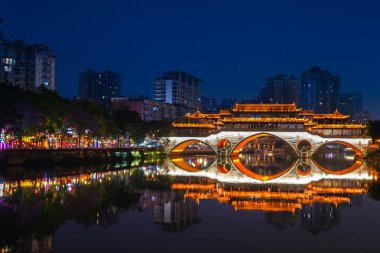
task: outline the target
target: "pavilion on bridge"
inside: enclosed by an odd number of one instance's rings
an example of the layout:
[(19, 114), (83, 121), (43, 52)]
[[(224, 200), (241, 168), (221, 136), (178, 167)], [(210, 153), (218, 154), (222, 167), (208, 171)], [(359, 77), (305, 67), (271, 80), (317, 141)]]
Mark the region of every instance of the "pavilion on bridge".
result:
[(173, 126), (176, 136), (205, 136), (223, 131), (303, 131), (318, 135), (325, 137), (361, 137), (365, 134), (366, 124), (349, 123), (349, 115), (342, 115), (337, 109), (334, 113), (328, 114), (317, 114), (309, 110), (304, 110), (297, 108), (295, 103), (291, 104), (240, 104), (236, 103), (232, 109), (222, 110), (218, 113), (212, 114), (206, 114), (196, 111), (195, 113), (186, 115), (185, 122), (174, 122)]

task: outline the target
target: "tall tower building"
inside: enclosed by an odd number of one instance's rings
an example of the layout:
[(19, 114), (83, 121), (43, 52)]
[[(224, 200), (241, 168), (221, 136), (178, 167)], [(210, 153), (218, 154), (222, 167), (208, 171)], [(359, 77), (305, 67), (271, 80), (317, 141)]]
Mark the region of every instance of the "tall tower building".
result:
[(112, 97), (120, 97), (121, 93), (121, 79), (120, 74), (107, 70), (103, 72), (95, 72), (91, 70), (88, 70), (79, 74), (79, 96), (81, 100), (90, 100), (99, 102), (106, 105), (110, 102)]
[(339, 107), (340, 85), (340, 76), (331, 74), (328, 70), (322, 71), (319, 67), (315, 66), (302, 74), (301, 83), (301, 89), (300, 100), (302, 108), (308, 110), (312, 110), (316, 113), (332, 113)]
[(362, 94), (361, 92), (357, 92), (355, 93), (343, 93), (340, 95), (339, 108), (340, 112), (344, 114), (349, 115), (351, 116), (350, 120), (358, 120), (361, 115), (363, 111), (363, 105)]
[(42, 86), (51, 90), (56, 90), (56, 57), (51, 50), (47, 45), (31, 45), (30, 47), (34, 60), (34, 87), (38, 87)]
[(300, 81), (293, 75), (292, 75), (288, 77), (285, 84), (284, 93), (284, 103), (288, 104), (295, 103), (298, 107), (300, 104)]
[(201, 101), (200, 88), (201, 80), (191, 75), (181, 71), (172, 71), (166, 73), (161, 77), (155, 79), (153, 87), (153, 96), (154, 100), (167, 103), (172, 104), (182, 105), (194, 109), (200, 109)]
[(299, 80), (293, 75), (289, 76), (283, 73), (280, 73), (276, 75), (267, 79), (265, 88), (261, 92), (262, 100), (267, 103), (276, 103), (281, 104), (283, 103), (290, 104), (294, 102), (299, 106)]

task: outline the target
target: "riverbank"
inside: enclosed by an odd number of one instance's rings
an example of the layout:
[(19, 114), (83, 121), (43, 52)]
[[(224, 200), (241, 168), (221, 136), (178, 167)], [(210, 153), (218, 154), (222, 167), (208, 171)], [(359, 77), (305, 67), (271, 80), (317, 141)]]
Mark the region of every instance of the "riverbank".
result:
[(76, 166), (106, 164), (114, 164), (136, 159), (148, 159), (150, 158), (145, 156), (164, 156), (164, 153), (160, 149), (154, 148), (115, 148), (111, 149), (36, 149), (4, 150), (0, 152), (0, 168), (6, 168), (11, 166), (40, 167), (48, 168), (54, 166), (69, 167)]

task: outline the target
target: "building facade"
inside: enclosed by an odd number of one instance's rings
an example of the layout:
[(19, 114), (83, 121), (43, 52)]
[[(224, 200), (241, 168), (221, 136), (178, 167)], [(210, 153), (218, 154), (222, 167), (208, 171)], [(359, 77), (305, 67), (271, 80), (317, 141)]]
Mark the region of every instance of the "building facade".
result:
[(215, 99), (203, 96), (201, 96), (201, 111), (208, 113), (212, 113), (217, 112), (218, 108), (217, 100)]
[(29, 45), (22, 41), (19, 40), (12, 43), (15, 53), (15, 58), (16, 62), (15, 67), (15, 77), (14, 84), (24, 89), (34, 89), (40, 87), (44, 87), (51, 90), (56, 90), (56, 58), (54, 54), (50, 48), (46, 45), (40, 44)]
[(2, 33), (2, 28), (3, 22), (0, 18), (0, 82), (5, 83), (9, 83), (24, 89), (35, 89), (42, 86), (51, 90), (56, 90), (56, 57), (52, 51), (47, 45), (41, 44), (34, 44), (30, 45), (21, 40), (11, 41), (5, 40)]
[(15, 73), (15, 64), (16, 62), (15, 57), (15, 53), (11, 43), (3, 38), (3, 21), (4, 20), (0, 19), (0, 82), (3, 83), (14, 83)]
[(96, 101), (102, 104), (106, 105), (110, 103), (112, 97), (120, 97), (121, 93), (121, 79), (120, 74), (107, 70), (103, 72), (95, 72), (91, 70), (88, 70), (79, 74), (79, 99), (84, 100)]
[(276, 103), (280, 104), (285, 103), (295, 103), (299, 106), (299, 88), (300, 84), (298, 79), (293, 75), (289, 76), (283, 73), (280, 73), (276, 75), (267, 79), (265, 88), (261, 90), (261, 94), (263, 102), (272, 103)]
[(192, 109), (199, 109), (201, 104), (200, 85), (202, 81), (200, 79), (181, 71), (172, 71), (166, 73), (161, 77), (155, 79), (153, 87), (153, 99), (156, 101), (172, 104), (181, 105), (188, 107)]
[(340, 95), (339, 110), (344, 114), (351, 115), (351, 120), (360, 120), (363, 112), (363, 103), (362, 94), (361, 92), (358, 92), (354, 93), (343, 93)]
[(339, 106), (340, 84), (340, 76), (331, 74), (328, 70), (322, 71), (319, 67), (315, 66), (307, 71), (302, 73), (301, 84), (300, 104), (303, 109), (308, 110), (312, 110), (316, 113), (331, 113), (335, 111)]
[(163, 119), (167, 119), (172, 120), (176, 118), (176, 106), (170, 104), (152, 100), (144, 97), (136, 98), (116, 97), (111, 99), (113, 108), (116, 109), (124, 108), (128, 108), (129, 110), (137, 112), (140, 115), (142, 120), (147, 122), (152, 121), (158, 121)]
[(0, 60), (1, 58), (0, 67), (0, 82), (3, 83), (14, 83), (15, 79), (15, 66), (16, 62), (15, 57), (15, 53), (11, 43), (8, 42), (0, 38)]

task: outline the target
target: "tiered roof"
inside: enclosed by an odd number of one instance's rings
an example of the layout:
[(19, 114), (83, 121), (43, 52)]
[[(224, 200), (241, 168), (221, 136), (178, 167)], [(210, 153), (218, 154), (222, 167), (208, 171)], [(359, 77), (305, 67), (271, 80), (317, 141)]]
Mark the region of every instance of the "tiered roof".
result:
[(362, 129), (366, 128), (366, 126), (362, 124), (320, 124), (316, 124), (316, 125), (312, 127), (315, 129)]
[(202, 113), (198, 110), (199, 111), (194, 112), (196, 113), (184, 115), (186, 116), (186, 118), (192, 119), (196, 119), (207, 118), (207, 115)]
[[(237, 102), (232, 110), (222, 110), (218, 113), (210, 114), (201, 113), (199, 110), (191, 114), (187, 114), (186, 117), (188, 121), (187, 123), (173, 123), (173, 127), (178, 128), (192, 128), (215, 129), (226, 124), (237, 123), (291, 123), (302, 124), (306, 127), (311, 127), (314, 129), (363, 129), (367, 126), (360, 124), (344, 124), (345, 119), (349, 118), (349, 115), (345, 115), (336, 110), (332, 113), (328, 114), (321, 114), (315, 113), (311, 110), (302, 110), (301, 108), (297, 108), (295, 103), (291, 104), (238, 104)], [(240, 112), (249, 113), (260, 113), (261, 117), (252, 117), (239, 115)], [(287, 113), (292, 113), (292, 115), (289, 114), (285, 117), (281, 117), (277, 116), (277, 112), (283, 115)], [(276, 113), (275, 115), (269, 116), (263, 116), (263, 113)], [(317, 120), (327, 120), (322, 122)]]
[(217, 127), (214, 124), (210, 123), (172, 123), (172, 126), (178, 128), (205, 128), (214, 129)]
[(233, 109), (232, 108), (233, 112), (246, 112), (250, 113), (269, 112), (298, 112), (302, 110), (301, 108), (297, 108), (295, 103), (291, 104), (240, 104), (236, 103)]
[(242, 122), (263, 123), (267, 122), (282, 123), (302, 123), (306, 122), (306, 120), (302, 118), (303, 119), (298, 118), (294, 118), (266, 117), (253, 118), (241, 117), (235, 117), (231, 118), (224, 118), (220, 120), (223, 122)]
[(334, 112), (335, 113), (327, 114), (321, 114), (313, 113), (313, 111), (311, 110), (304, 110), (299, 113), (300, 116), (309, 116), (313, 118), (314, 119), (346, 119), (350, 117), (349, 115), (345, 115), (341, 113), (336, 109)]
[(192, 114), (189, 114), (185, 115), (186, 118), (191, 119), (200, 119), (205, 118), (214, 119), (218, 119), (220, 118), (220, 114), (205, 114), (201, 113), (199, 110)]

